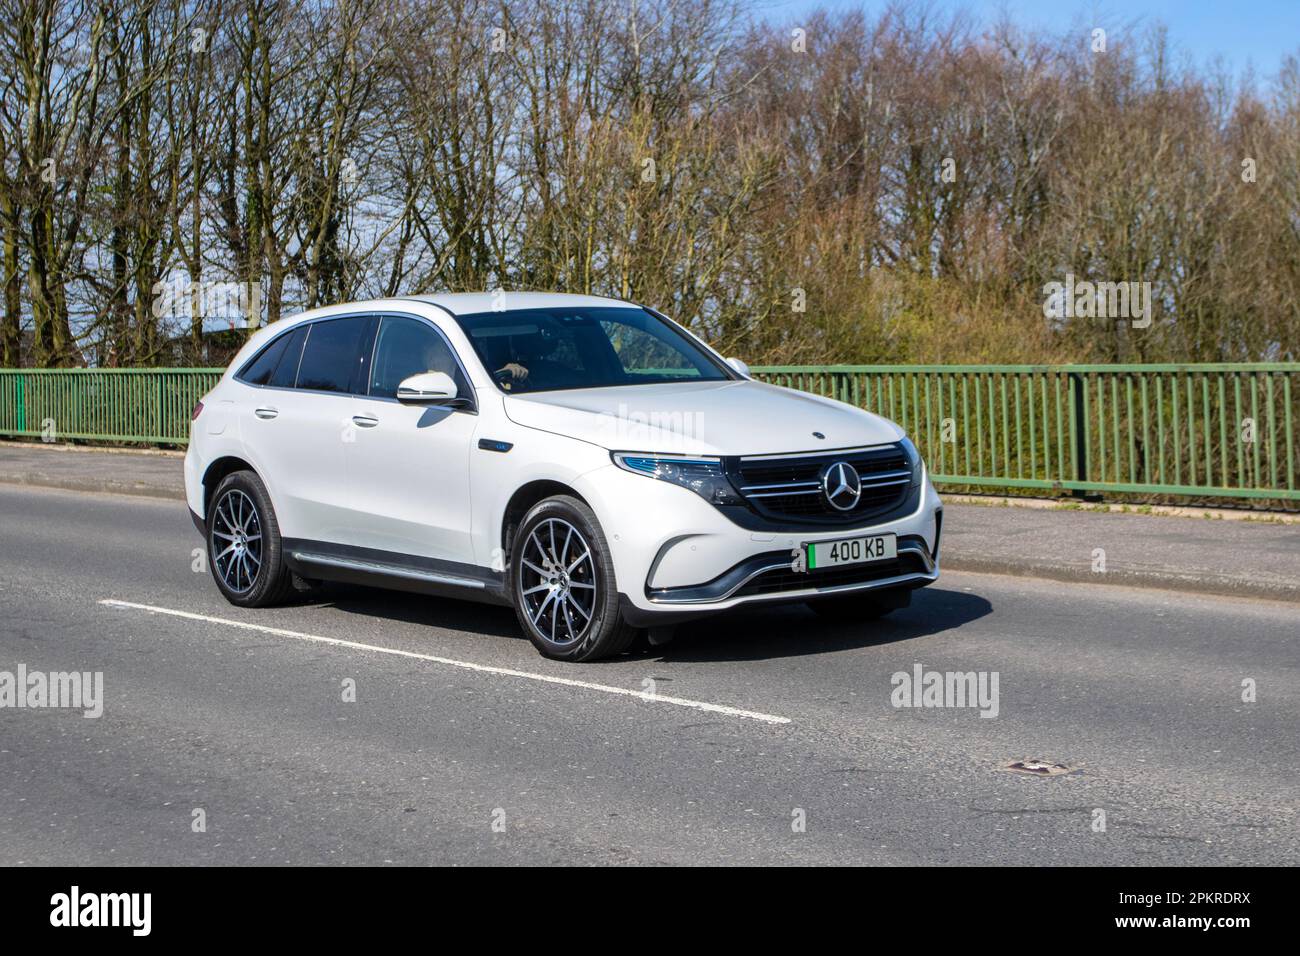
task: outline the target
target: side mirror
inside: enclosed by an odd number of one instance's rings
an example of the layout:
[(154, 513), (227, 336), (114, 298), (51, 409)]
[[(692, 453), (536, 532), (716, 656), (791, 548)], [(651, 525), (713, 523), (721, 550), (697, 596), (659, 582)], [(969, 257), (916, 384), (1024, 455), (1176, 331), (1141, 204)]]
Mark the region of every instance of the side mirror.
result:
[(730, 357), (726, 359), (727, 364), (734, 370), (747, 378), (751, 377), (750, 369), (747, 364), (738, 358), (734, 357)]
[(451, 376), (444, 372), (435, 371), (416, 374), (403, 380), (397, 388), (396, 397), (400, 403), (412, 405), (447, 406), (460, 404), (457, 387)]

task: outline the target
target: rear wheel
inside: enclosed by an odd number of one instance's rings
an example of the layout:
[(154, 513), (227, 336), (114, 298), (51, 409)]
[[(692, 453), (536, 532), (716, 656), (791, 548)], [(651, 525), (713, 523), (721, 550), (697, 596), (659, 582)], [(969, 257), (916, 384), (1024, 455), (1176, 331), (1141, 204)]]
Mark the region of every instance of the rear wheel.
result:
[(526, 634), (544, 657), (581, 663), (615, 655), (627, 650), (637, 632), (623, 621), (618, 609), (618, 591), (608, 544), (592, 510), (579, 500), (565, 495), (542, 500), (527, 513), (516, 534), (511, 547), (511, 586), (517, 617)]
[(220, 482), (207, 508), (207, 545), (209, 566), (216, 584), (228, 601), (242, 607), (262, 607), (281, 603), (293, 590), (292, 574), (283, 561), (282, 544), (277, 521), (266, 489), (259, 477), (250, 470), (231, 473)]
[(839, 623), (846, 623), (878, 619), (898, 609), (909, 607), (911, 598), (911, 589), (886, 589), (820, 599), (806, 602), (809, 608), (825, 619)]

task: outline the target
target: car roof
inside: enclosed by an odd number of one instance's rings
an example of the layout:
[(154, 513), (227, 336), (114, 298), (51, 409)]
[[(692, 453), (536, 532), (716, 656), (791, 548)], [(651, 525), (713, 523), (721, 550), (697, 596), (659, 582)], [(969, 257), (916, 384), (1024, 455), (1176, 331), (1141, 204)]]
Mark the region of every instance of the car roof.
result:
[(544, 292), (512, 291), (443, 293), (407, 296), (402, 298), (430, 303), (448, 310), (454, 315), (469, 315), (493, 311), (510, 311), (526, 309), (588, 307), (621, 308), (641, 308), (633, 303), (623, 300), (600, 296)]
[(275, 322), (262, 326), (249, 342), (262, 341), (279, 332), (299, 324), (371, 308), (381, 311), (391, 311), (403, 302), (421, 302), (440, 307), (455, 316), (470, 315), (493, 311), (511, 311), (524, 309), (590, 307), (641, 309), (639, 305), (625, 300), (601, 296), (560, 293), (503, 290), (495, 292), (438, 293), (400, 296), (378, 299), (338, 302), (283, 316)]
[(589, 307), (642, 309), (633, 302), (601, 296), (543, 292), (502, 291), (498, 292), (441, 293), (401, 296), (363, 301), (339, 302), (284, 316), (276, 321), (261, 327), (245, 344), (232, 360), (232, 367), (241, 356), (255, 352), (270, 338), (291, 327), (313, 321), (369, 309), (387, 312), (399, 307), (402, 302), (422, 302), (442, 308), (456, 316), (472, 315), (494, 311), (510, 311), (527, 309)]

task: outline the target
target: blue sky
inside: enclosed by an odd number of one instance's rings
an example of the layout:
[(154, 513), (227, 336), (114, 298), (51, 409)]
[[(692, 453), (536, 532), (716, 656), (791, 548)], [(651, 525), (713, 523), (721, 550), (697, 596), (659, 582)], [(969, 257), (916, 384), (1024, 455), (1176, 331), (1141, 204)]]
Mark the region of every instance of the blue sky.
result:
[[(1190, 57), (1196, 65), (1204, 67), (1220, 56), (1231, 75), (1239, 75), (1250, 64), (1258, 79), (1266, 80), (1276, 72), (1286, 54), (1300, 54), (1300, 0), (1109, 0), (931, 0), (930, 7), (940, 11), (966, 10), (979, 24), (995, 20), (1006, 10), (1018, 24), (1061, 32), (1088, 24), (1110, 28), (1132, 24), (1140, 26), (1163, 21), (1174, 49)], [(793, 18), (818, 7), (833, 9), (864, 7), (873, 14), (885, 6), (883, 0), (753, 0), (754, 12), (768, 11), (777, 19)]]

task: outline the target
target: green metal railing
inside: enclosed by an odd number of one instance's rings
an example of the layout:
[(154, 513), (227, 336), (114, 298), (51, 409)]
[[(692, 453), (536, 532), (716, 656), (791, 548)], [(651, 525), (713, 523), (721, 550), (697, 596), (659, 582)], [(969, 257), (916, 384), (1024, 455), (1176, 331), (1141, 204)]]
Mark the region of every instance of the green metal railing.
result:
[[(831, 397), (875, 411), (903, 425), (924, 454), (934, 479), (942, 485), (1077, 493), (1103, 492), (1299, 501), (1295, 427), (1300, 415), (1300, 363), (1259, 364), (999, 366), (771, 366), (753, 368), (755, 378)], [(185, 444), (191, 408), (220, 379), (220, 369), (50, 370), (0, 370), (0, 435), (151, 444)]]
[(759, 379), (831, 397), (875, 411), (903, 426), (921, 450), (936, 482), (951, 485), (1074, 492), (1150, 493), (1183, 496), (1298, 500), (1295, 424), (1300, 415), (1300, 363), (1002, 366), (888, 366), (760, 367), (752, 370)]
[(91, 440), (127, 443), (186, 444), (191, 413), (196, 401), (216, 384), (224, 370), (203, 368), (170, 369), (38, 369), (0, 370), (0, 435), (43, 438), (47, 440)]

